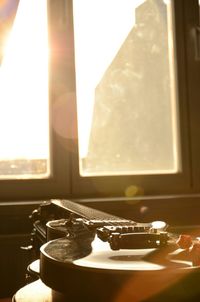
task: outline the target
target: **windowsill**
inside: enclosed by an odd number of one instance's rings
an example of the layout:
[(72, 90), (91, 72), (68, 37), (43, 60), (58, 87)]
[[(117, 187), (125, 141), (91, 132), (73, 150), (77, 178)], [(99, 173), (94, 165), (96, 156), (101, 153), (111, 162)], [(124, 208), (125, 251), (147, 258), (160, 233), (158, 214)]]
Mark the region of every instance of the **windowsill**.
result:
[[(166, 221), (169, 226), (200, 225), (200, 220), (199, 216), (200, 208), (200, 195), (181, 195), (175, 196), (158, 196), (144, 197), (126, 198), (122, 197), (116, 198), (100, 198), (78, 199), (73, 200), (93, 208), (115, 215), (136, 221), (147, 222), (158, 220)], [(31, 230), (32, 223), (29, 217), (33, 210), (37, 209), (42, 202), (43, 201), (23, 201), (15, 202), (9, 201), (9, 202), (0, 202), (0, 215), (1, 233), (26, 233)]]

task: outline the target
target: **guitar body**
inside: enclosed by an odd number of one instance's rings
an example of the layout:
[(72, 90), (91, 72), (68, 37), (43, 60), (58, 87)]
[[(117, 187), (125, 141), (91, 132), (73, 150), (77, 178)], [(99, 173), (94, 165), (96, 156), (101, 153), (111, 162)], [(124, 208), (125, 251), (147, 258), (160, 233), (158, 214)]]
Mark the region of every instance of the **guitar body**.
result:
[(198, 266), (193, 266), (189, 249), (180, 249), (176, 243), (178, 236), (152, 228), (152, 224), (140, 223), (124, 219), (77, 204), (67, 200), (56, 200), (52, 203), (73, 214), (70, 218), (47, 222), (47, 243), (42, 246), (40, 252), (40, 279), (54, 292), (63, 294), (63, 301), (112, 302), (135, 302), (139, 301), (158, 302), (200, 301), (200, 270)]
[(121, 302), (130, 301), (141, 301), (145, 299), (159, 294), (168, 288), (175, 285), (188, 276), (195, 270), (192, 266), (191, 262), (183, 257), (178, 257), (179, 253), (181, 254), (176, 245), (172, 243), (161, 249), (127, 249), (116, 251), (111, 250), (108, 242), (103, 242), (95, 236), (88, 235), (73, 239), (65, 237), (53, 240), (43, 245), (41, 249), (40, 266), (40, 275), (43, 282), (54, 290), (65, 294), (67, 298), (72, 299), (71, 301), (96, 301), (100, 302), (113, 301)]

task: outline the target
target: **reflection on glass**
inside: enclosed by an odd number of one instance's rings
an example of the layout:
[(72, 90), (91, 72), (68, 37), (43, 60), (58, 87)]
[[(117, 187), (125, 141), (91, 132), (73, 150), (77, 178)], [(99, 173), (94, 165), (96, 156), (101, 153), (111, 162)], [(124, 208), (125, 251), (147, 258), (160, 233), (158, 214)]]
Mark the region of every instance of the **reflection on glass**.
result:
[(47, 177), (49, 174), (49, 129), (48, 76), (48, 46), (47, 23), (47, 0), (24, 0), (18, 1), (8, 0), (0, 2), (0, 142), (0, 178), (34, 178)]
[(163, 0), (118, 0), (87, 0), (83, 1), (73, 0), (74, 19), (76, 78), (79, 132), (79, 154), (81, 175), (85, 176), (96, 175), (156, 174), (165, 173), (175, 173), (179, 170), (178, 133), (178, 119), (176, 99), (176, 81), (174, 61), (174, 51), (171, 1)]

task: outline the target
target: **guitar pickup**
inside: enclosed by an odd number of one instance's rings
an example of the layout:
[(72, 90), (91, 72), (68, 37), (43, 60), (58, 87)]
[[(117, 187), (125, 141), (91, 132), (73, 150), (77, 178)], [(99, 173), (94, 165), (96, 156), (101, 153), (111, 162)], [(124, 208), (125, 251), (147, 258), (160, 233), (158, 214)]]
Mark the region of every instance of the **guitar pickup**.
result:
[(127, 249), (138, 249), (155, 248), (159, 248), (166, 246), (167, 243), (169, 238), (168, 233), (163, 231), (164, 232), (155, 233), (141, 232), (123, 234), (117, 233), (112, 233), (108, 239), (108, 241), (112, 250)]
[(108, 225), (97, 229), (96, 231), (99, 238), (103, 241), (108, 241), (109, 237), (114, 233), (124, 234), (131, 233), (137, 233), (146, 232), (150, 230), (150, 226), (151, 225), (143, 223), (145, 224), (140, 223), (142, 224), (130, 225), (121, 225), (113, 226), (115, 225), (110, 226)]

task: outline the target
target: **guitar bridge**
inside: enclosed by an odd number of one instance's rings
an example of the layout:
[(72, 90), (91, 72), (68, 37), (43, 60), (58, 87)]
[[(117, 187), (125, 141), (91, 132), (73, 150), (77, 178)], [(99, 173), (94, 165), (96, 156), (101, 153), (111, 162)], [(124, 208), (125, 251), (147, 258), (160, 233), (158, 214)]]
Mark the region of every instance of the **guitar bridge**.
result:
[(139, 223), (135, 225), (113, 226), (105, 226), (101, 228), (97, 228), (96, 232), (98, 237), (103, 241), (109, 242), (111, 249), (115, 250), (124, 249), (150, 248), (155, 248), (162, 247), (166, 245), (169, 238), (168, 233), (162, 230), (157, 229), (152, 227), (148, 224)]

